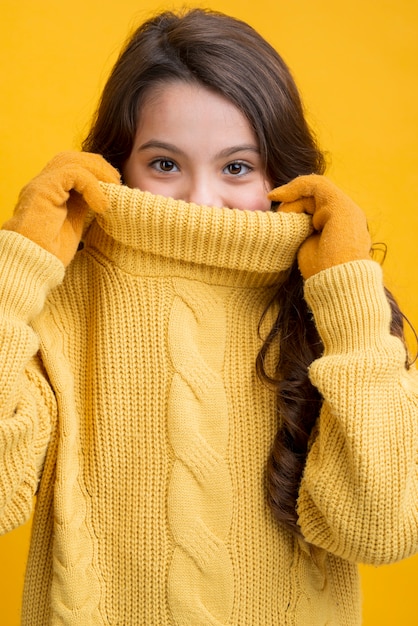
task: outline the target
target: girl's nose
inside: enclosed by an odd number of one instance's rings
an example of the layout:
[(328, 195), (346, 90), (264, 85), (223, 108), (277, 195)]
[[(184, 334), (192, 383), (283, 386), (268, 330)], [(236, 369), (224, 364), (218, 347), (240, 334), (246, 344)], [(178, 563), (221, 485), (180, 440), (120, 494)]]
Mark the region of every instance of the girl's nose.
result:
[(216, 184), (208, 179), (204, 180), (198, 180), (190, 182), (187, 192), (187, 201), (200, 205), (222, 207), (223, 205), (222, 200), (216, 189)]

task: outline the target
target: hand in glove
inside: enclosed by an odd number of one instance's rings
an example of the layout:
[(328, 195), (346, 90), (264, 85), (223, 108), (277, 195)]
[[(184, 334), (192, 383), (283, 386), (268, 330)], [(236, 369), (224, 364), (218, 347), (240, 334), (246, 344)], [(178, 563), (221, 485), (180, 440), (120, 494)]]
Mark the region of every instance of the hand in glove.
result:
[(302, 244), (298, 253), (298, 262), (302, 276), (306, 279), (319, 272), (335, 265), (351, 261), (370, 258), (371, 239), (368, 231), (366, 218), (363, 212), (356, 204), (328, 179), (322, 176), (313, 174), (299, 177), (286, 184), (271, 191), (268, 196), (272, 201), (280, 202), (279, 211), (311, 214), (314, 231)]
[(95, 212), (102, 213), (107, 209), (108, 202), (98, 183), (100, 181), (120, 184), (120, 174), (98, 154), (70, 151), (61, 153), (52, 159), (40, 173), (22, 189), (12, 218), (3, 225), (3, 229), (14, 231), (25, 236), (56, 256), (67, 266), (75, 254), (82, 235), (85, 218), (89, 207)]

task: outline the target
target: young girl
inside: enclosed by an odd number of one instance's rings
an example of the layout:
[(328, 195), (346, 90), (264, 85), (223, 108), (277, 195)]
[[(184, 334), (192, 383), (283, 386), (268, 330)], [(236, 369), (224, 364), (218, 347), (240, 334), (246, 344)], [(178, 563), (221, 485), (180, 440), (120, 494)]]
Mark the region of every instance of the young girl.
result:
[(408, 366), (399, 310), (383, 286), (380, 266), (371, 260), (366, 218), (356, 205), (323, 176), (324, 161), (307, 125), (295, 84), (279, 55), (246, 24), (220, 14), (195, 9), (180, 16), (164, 12), (137, 29), (114, 67), (82, 153), (61, 153), (22, 191), (14, 214), (1, 231), (1, 312), (0, 529), (4, 533), (25, 522), (37, 495), (23, 606), (23, 625), (176, 625), (360, 625), (360, 596), (356, 562), (389, 563), (418, 551), (417, 486), (418, 387), (415, 372)]

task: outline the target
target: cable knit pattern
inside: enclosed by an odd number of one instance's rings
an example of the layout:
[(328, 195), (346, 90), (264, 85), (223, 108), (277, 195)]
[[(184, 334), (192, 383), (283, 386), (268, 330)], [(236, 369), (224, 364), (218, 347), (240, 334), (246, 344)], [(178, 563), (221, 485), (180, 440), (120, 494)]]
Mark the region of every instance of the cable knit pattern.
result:
[[(169, 486), (168, 517), (176, 544), (169, 575), (169, 601), (176, 623), (193, 626), (227, 624), (231, 612), (233, 599), (233, 569), (226, 545), (232, 517), (232, 486), (226, 459), (228, 440), (228, 408), (222, 373), (225, 351), (225, 313), (222, 301), (208, 285), (197, 289), (187, 281), (177, 278), (174, 282), (175, 298), (170, 316), (169, 335), (170, 354), (175, 370), (170, 390), (168, 410), (168, 430), (171, 444), (176, 455)], [(191, 593), (183, 593), (185, 580)]]
[[(306, 281), (306, 295), (325, 345), (325, 354), (310, 366), (310, 377), (325, 399), (301, 486), (298, 508), (302, 531), (314, 547), (309, 547), (276, 524), (265, 498), (265, 464), (278, 424), (275, 394), (256, 376), (255, 359), (262, 344), (258, 324), (272, 298), (280, 272), (291, 266), (300, 245), (311, 231), (310, 217), (303, 215), (242, 211), (193, 205), (110, 184), (101, 185), (110, 202), (109, 210), (93, 219), (85, 234), (85, 245), (65, 271), (57, 259), (17, 233), (0, 231), (0, 531), (7, 532), (27, 519), (35, 492), (37, 497), (23, 603), (22, 626), (307, 626), (357, 626), (361, 623), (359, 582), (355, 561), (391, 562), (418, 550), (417, 491), (418, 410), (416, 372), (405, 372), (402, 344), (388, 333), (388, 311), (379, 267), (371, 261), (354, 262), (326, 270)], [(278, 312), (275, 304), (268, 309), (261, 335), (270, 328)]]
[[(99, 613), (100, 586), (97, 574), (92, 566), (93, 554), (93, 544), (86, 523), (86, 500), (79, 482), (80, 441), (77, 411), (74, 402), (75, 397), (72, 378), (67, 375), (69, 364), (62, 354), (62, 343), (57, 335), (43, 338), (42, 351), (55, 354), (55, 365), (52, 379), (56, 389), (60, 390), (57, 396), (58, 409), (62, 420), (60, 428), (61, 438), (57, 456), (55, 484), (54, 531), (53, 572), (51, 587), (51, 596), (56, 600), (52, 603), (50, 622), (56, 626), (81, 626), (85, 624), (95, 626), (103, 623)], [(35, 327), (46, 322), (42, 315), (35, 323)], [(73, 537), (75, 541), (68, 541), (68, 537)], [(47, 308), (43, 315), (48, 316)]]

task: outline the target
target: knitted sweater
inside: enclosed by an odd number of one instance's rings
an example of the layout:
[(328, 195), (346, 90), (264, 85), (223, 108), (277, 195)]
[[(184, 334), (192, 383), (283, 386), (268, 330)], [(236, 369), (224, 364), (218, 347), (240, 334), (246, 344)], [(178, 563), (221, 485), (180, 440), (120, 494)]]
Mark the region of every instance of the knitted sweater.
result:
[(259, 333), (258, 323), (271, 298), (279, 273), (291, 265), (298, 247), (311, 230), (306, 215), (252, 212), (194, 206), (114, 185), (103, 185), (112, 206), (89, 227), (84, 246), (66, 271), (57, 259), (19, 234), (1, 231), (0, 486), (0, 531), (5, 532), (24, 522), (30, 514), (33, 495), (37, 495), (23, 606), (24, 626), (143, 626), (279, 626), (353, 625), (361, 623), (357, 562), (384, 563), (408, 556), (418, 550), (417, 487), (418, 411), (416, 373), (405, 371), (403, 345), (389, 334), (389, 309), (384, 295), (380, 267), (372, 261), (351, 262), (322, 272), (306, 281), (306, 296), (325, 346), (325, 354), (311, 365), (310, 377), (323, 396), (323, 406), (301, 486), (298, 507), (301, 528), (310, 548), (276, 523), (265, 501), (265, 463), (278, 425), (274, 392), (262, 384), (255, 373), (255, 360), (265, 333), (277, 312), (270, 308)]

